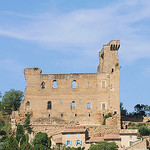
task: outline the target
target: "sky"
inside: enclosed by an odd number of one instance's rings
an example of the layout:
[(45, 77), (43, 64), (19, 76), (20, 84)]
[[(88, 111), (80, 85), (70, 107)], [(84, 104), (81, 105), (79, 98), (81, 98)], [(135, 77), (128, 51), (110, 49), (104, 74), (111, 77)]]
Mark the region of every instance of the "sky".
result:
[(0, 9), (0, 90), (4, 96), (4, 94), (11, 89), (24, 91), (26, 84), (24, 76), (24, 69), (37, 67), (41, 68), (43, 74), (66, 73), (96, 73), (99, 62), (98, 55), (104, 45), (108, 44), (112, 40), (120, 40), (119, 59), (121, 68), (120, 71), (120, 100), (125, 108), (130, 111), (133, 111), (134, 106), (137, 104), (145, 104), (150, 105), (150, 54), (150, 1), (148, 0), (100, 0), (28, 0), (24, 1), (18, 0), (6, 0), (1, 2)]

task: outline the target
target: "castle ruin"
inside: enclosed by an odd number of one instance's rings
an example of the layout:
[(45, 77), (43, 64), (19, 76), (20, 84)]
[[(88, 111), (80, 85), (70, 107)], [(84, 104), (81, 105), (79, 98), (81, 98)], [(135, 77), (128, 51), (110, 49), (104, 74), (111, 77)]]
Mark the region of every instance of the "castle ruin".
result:
[[(60, 74), (42, 74), (42, 70), (38, 68), (28, 68), (24, 70), (25, 77), (27, 84), (25, 91), (25, 97), (21, 104), (19, 112), (20, 118), (20, 122), (27, 112), (30, 112), (32, 115), (31, 123), (35, 132), (39, 132), (39, 131), (48, 133), (48, 135), (53, 135), (59, 133), (67, 126), (74, 126), (83, 125), (89, 130), (89, 134), (93, 136), (99, 135), (100, 136), (106, 133), (118, 133), (120, 129), (120, 69), (118, 57), (118, 50), (120, 46), (120, 40), (112, 40), (106, 45), (104, 45), (102, 49), (99, 53), (99, 64), (97, 69), (97, 73), (82, 73)], [(113, 114), (111, 118), (106, 119), (105, 125), (103, 124), (105, 115), (109, 113)]]

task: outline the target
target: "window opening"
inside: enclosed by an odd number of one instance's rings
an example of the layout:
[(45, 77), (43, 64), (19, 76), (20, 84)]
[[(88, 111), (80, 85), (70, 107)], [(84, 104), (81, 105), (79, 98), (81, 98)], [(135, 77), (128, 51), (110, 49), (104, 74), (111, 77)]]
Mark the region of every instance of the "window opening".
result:
[(90, 82), (88, 82), (88, 87), (90, 87)]
[(76, 88), (76, 80), (72, 81), (72, 87), (73, 89)]
[(112, 72), (113, 74), (114, 70), (112, 67)]
[(91, 116), (89, 113), (89, 118)]
[(28, 100), (25, 105), (25, 109), (26, 111), (30, 111), (30, 102)]
[(87, 109), (91, 109), (91, 103), (87, 103)]
[(82, 145), (82, 141), (80, 140), (76, 140), (76, 145)]
[(114, 115), (117, 114), (117, 111), (114, 111)]
[(72, 101), (71, 105), (71, 109), (75, 109), (76, 106), (75, 101)]
[(67, 140), (66, 143), (66, 145), (71, 145), (72, 143), (72, 141), (71, 140)]
[(82, 102), (80, 99), (80, 104)]
[(52, 103), (53, 102), (49, 101), (47, 103), (47, 109), (52, 109)]
[(80, 87), (80, 83), (78, 86)]
[(61, 117), (63, 117), (63, 114), (61, 114)]
[(44, 80), (41, 84), (42, 89), (46, 88), (45, 87), (45, 84)]
[(77, 117), (77, 114), (75, 114), (75, 117)]
[(80, 79), (80, 74), (79, 77)]
[(69, 79), (69, 76), (67, 76), (66, 79)]
[(101, 87), (104, 88), (106, 87), (106, 85), (105, 81), (102, 81), (101, 83)]
[(48, 78), (51, 79), (50, 75)]
[(67, 134), (67, 138), (70, 138), (70, 134)]
[(105, 103), (102, 103), (102, 111), (105, 111), (106, 109)]
[(50, 113), (49, 116), (50, 118)]
[(77, 133), (77, 137), (80, 137), (80, 135), (81, 134)]
[(60, 102), (62, 103), (63, 101), (61, 98)]
[(53, 88), (57, 88), (57, 81), (55, 80), (53, 80)]

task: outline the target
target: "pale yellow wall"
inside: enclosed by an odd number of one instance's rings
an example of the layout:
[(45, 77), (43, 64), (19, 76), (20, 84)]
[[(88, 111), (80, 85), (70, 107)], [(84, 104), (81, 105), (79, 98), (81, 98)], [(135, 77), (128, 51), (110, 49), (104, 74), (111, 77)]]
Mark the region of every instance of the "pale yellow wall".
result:
[[(85, 147), (85, 133), (79, 133), (80, 135), (80, 137), (77, 137), (77, 133), (67, 133), (70, 134), (70, 137), (67, 137), (67, 134), (64, 134), (63, 132), (62, 137), (62, 143), (66, 145), (66, 141), (69, 140), (71, 140), (71, 145), (67, 145), (70, 147)], [(76, 145), (76, 140), (81, 140), (82, 142), (82, 144), (80, 145)]]
[(138, 140), (137, 137), (137, 135), (132, 135), (131, 134), (132, 138), (130, 138), (130, 135), (120, 135), (121, 141), (121, 145), (122, 147), (126, 146), (124, 147), (129, 147), (130, 145), (130, 141), (133, 142)]

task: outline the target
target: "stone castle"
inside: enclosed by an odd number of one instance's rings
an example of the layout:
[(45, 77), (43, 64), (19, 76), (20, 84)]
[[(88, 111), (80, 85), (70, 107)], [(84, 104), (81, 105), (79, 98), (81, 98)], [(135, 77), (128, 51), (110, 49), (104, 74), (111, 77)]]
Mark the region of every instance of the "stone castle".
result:
[[(118, 57), (118, 50), (120, 46), (120, 40), (111, 40), (108, 44), (103, 46), (103, 49), (99, 53), (99, 64), (97, 69), (97, 73), (82, 73), (60, 74), (42, 74), (42, 70), (38, 68), (28, 68), (24, 70), (25, 77), (27, 84), (25, 91), (25, 97), (21, 104), (19, 112), (19, 117), (18, 121), (21, 122), (27, 112), (30, 112), (32, 115), (31, 123), (35, 132), (39, 132), (39, 131), (48, 133), (49, 136), (59, 133), (67, 126), (74, 126), (83, 125), (89, 130), (89, 134), (93, 136), (102, 135), (106, 133), (118, 133), (120, 129), (120, 69)], [(105, 117), (109, 112), (113, 116), (107, 119), (105, 125), (102, 125)]]

